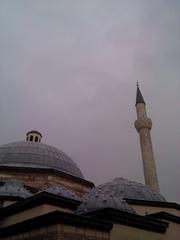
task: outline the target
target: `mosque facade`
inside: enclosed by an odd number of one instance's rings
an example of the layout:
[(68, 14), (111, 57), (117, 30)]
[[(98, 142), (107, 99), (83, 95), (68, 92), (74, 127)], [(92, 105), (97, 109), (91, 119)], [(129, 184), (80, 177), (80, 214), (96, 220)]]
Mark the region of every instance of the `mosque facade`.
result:
[(142, 156), (145, 184), (140, 183), (120, 177), (116, 178), (109, 182), (96, 186), (91, 182), (86, 180), (78, 166), (70, 157), (60, 150), (51, 146), (41, 143), (42, 134), (35, 130), (31, 131), (26, 134), (26, 141), (10, 143), (0, 146), (0, 239), (9, 240), (88, 240), (148, 240), (152, 239), (159, 240), (180, 240), (180, 206), (178, 203), (170, 202), (161, 195), (158, 180), (150, 131), (152, 127), (152, 121), (147, 115), (145, 102), (138, 85), (137, 87), (136, 104), (137, 119), (135, 122), (135, 127), (139, 135)]

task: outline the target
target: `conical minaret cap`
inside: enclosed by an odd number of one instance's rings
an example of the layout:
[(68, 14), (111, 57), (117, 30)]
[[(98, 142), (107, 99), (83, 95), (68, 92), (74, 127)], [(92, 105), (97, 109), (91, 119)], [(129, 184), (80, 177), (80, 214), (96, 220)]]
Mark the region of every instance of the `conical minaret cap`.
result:
[(146, 104), (143, 97), (138, 84), (137, 83), (137, 87), (136, 100), (136, 104), (135, 105), (139, 104), (140, 103)]

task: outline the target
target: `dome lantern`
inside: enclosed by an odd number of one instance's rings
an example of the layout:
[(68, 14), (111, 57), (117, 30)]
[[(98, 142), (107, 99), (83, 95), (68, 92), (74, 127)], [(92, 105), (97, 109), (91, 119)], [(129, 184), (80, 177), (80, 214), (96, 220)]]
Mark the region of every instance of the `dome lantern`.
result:
[(26, 135), (26, 141), (35, 142), (39, 142), (40, 143), (42, 138), (42, 134), (39, 132), (35, 130), (33, 130), (29, 131)]

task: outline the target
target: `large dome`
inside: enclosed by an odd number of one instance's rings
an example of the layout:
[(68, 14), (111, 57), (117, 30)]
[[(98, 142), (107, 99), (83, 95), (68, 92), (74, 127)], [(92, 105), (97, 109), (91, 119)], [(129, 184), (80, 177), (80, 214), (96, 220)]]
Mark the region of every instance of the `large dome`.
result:
[(24, 142), (19, 142), (11, 143), (3, 145), (0, 146), (0, 167), (4, 166), (13, 167), (24, 167), (33, 168), (50, 169), (54, 169), (59, 171), (64, 172), (79, 178), (84, 178), (83, 175), (80, 170), (70, 157), (69, 157), (64, 153), (56, 148), (53, 147), (48, 145), (36, 142), (31, 142), (28, 141)]
[(89, 196), (102, 193), (107, 194), (112, 194), (118, 198), (131, 199), (137, 200), (154, 201), (159, 201), (163, 202), (166, 201), (164, 197), (160, 194), (157, 192), (151, 190), (150, 188), (143, 184), (132, 181), (122, 178), (117, 178), (112, 181), (98, 186), (94, 188), (90, 191)]

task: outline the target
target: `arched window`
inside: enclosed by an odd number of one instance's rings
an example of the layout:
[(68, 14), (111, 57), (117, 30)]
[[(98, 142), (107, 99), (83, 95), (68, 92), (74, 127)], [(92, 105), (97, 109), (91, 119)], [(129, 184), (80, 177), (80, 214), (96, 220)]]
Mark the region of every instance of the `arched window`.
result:
[(31, 134), (30, 139), (30, 141), (33, 141), (33, 136)]
[(35, 142), (38, 142), (38, 136), (35, 137)]

